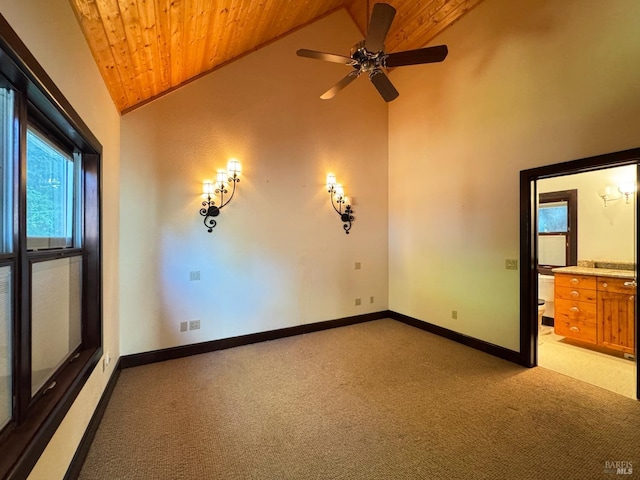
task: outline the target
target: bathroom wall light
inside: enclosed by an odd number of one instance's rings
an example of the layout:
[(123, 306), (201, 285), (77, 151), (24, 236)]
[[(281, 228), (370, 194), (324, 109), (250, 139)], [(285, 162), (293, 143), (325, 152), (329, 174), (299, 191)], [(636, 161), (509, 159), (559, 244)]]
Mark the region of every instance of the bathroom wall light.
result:
[(636, 192), (637, 188), (635, 183), (631, 182), (623, 184), (622, 184), (618, 186), (618, 189), (621, 194), (625, 196), (626, 202), (628, 205), (630, 202), (630, 196), (631, 196)]
[(614, 187), (610, 187), (608, 186), (598, 190), (598, 195), (604, 200), (604, 206), (607, 207), (609, 202), (619, 200), (624, 196), (627, 204), (631, 203), (630, 202), (630, 197), (635, 193), (637, 188), (635, 183), (632, 182), (628, 183), (620, 184), (617, 188), (617, 193), (615, 193)]
[(327, 185), (328, 193), (330, 193), (332, 206), (340, 217), (346, 234), (349, 234), (352, 225), (352, 221), (354, 221), (353, 211), (349, 202), (348, 197), (345, 196), (343, 186), (336, 183), (336, 178), (334, 174), (327, 174)]
[[(227, 166), (227, 171), (222, 170), (218, 170), (215, 182), (205, 181), (203, 184), (203, 195), (207, 199), (202, 203), (203, 207), (200, 211), (200, 214), (205, 217), (204, 224), (210, 234), (217, 223), (214, 218), (218, 216), (221, 209), (229, 203), (233, 197), (236, 189), (236, 184), (240, 181), (241, 165), (239, 161), (235, 159), (230, 159)], [(225, 197), (229, 192), (230, 185), (231, 187), (231, 192), (229, 196)], [(219, 206), (215, 205), (218, 200)]]

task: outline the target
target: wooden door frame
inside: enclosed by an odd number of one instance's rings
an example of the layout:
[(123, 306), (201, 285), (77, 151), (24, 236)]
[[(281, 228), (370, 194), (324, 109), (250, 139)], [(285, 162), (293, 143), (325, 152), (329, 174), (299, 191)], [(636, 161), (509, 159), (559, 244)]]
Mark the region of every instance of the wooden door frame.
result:
[[(520, 347), (521, 363), (530, 367), (537, 366), (538, 344), (537, 300), (538, 296), (537, 273), (537, 220), (534, 214), (537, 196), (536, 180), (552, 177), (586, 172), (627, 165), (637, 165), (636, 178), (637, 185), (640, 185), (640, 148), (626, 150), (520, 171), (520, 339)], [(638, 340), (638, 307), (635, 314), (636, 376), (636, 398), (640, 399), (640, 370), (637, 366)], [(640, 243), (640, 223), (637, 218), (640, 213), (640, 195), (636, 194), (634, 198), (636, 215), (635, 229), (636, 241), (636, 263), (638, 260), (638, 243)]]

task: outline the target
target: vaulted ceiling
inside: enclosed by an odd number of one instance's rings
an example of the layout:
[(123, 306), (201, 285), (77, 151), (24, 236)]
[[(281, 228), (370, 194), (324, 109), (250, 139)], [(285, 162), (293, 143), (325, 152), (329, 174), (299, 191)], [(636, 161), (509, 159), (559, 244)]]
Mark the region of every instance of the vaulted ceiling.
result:
[[(340, 8), (345, 8), (364, 34), (374, 0), (69, 0), (117, 109), (124, 113), (263, 46)], [(385, 43), (385, 51), (392, 52), (421, 48), (483, 0), (385, 0), (398, 10)]]

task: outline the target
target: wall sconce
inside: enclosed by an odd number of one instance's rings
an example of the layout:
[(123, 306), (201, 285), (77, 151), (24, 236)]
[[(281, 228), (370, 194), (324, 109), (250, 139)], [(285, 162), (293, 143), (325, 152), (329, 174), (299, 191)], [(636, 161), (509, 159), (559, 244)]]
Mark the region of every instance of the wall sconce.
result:
[[(203, 182), (203, 196), (206, 196), (206, 200), (202, 202), (203, 207), (200, 211), (200, 214), (205, 217), (204, 224), (210, 234), (217, 223), (214, 218), (218, 216), (221, 209), (229, 203), (233, 197), (236, 189), (236, 184), (240, 181), (241, 165), (239, 161), (235, 159), (231, 159), (228, 163), (226, 172), (223, 170), (218, 170), (215, 182)], [(232, 187), (231, 193), (225, 200), (225, 196), (230, 192), (228, 190), (230, 183)], [(214, 205), (217, 199), (219, 199), (219, 206)]]
[(628, 183), (622, 184), (618, 186), (618, 189), (621, 194), (625, 196), (626, 203), (629, 204), (630, 202), (630, 196), (631, 196), (636, 192), (637, 188), (635, 183), (632, 182)]
[(334, 174), (327, 174), (327, 185), (328, 193), (330, 193), (331, 199), (331, 204), (340, 217), (346, 234), (349, 234), (352, 224), (353, 219), (354, 221), (353, 211), (344, 192), (342, 185), (336, 183), (336, 178)]
[(627, 204), (631, 203), (630, 202), (630, 197), (635, 193), (637, 188), (635, 183), (631, 182), (622, 184), (617, 187), (618, 194), (617, 195), (612, 192), (613, 187), (604, 187), (598, 191), (598, 195), (603, 199), (605, 208), (608, 206), (608, 202), (618, 200), (624, 196)]

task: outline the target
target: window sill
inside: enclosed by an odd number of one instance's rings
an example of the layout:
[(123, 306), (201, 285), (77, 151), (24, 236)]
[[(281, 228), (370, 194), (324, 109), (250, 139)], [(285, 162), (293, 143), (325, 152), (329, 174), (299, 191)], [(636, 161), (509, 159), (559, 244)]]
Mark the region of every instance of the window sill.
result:
[(56, 387), (40, 397), (29, 413), (29, 418), (17, 428), (10, 429), (0, 443), (0, 448), (3, 452), (0, 462), (0, 478), (13, 479), (25, 479), (37, 461), (96, 366), (102, 354), (102, 347), (81, 351), (78, 358), (71, 362), (55, 377)]

